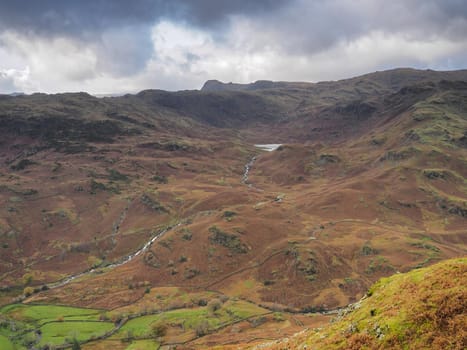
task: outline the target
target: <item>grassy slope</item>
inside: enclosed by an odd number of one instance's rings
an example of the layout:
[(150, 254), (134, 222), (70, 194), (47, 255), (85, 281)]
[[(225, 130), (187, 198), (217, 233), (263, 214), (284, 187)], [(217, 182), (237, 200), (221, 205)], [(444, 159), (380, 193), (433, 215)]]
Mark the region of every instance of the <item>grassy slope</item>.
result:
[(397, 274), (387, 278), (383, 278), (370, 288), (367, 297), (349, 308), (330, 325), (321, 329), (312, 330), (277, 344), (270, 344), (269, 349), (310, 349), (381, 349), (385, 348), (398, 349), (464, 349), (467, 345), (467, 289), (467, 258), (444, 261), (427, 268), (418, 269), (404, 274)]

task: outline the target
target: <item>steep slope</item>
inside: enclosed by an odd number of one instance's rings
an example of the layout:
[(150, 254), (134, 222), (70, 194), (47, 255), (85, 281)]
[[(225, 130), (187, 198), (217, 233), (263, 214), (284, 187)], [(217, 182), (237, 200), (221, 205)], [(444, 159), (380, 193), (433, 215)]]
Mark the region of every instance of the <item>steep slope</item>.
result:
[(289, 339), (251, 347), (253, 349), (309, 349), (387, 349), (464, 349), (467, 345), (467, 293), (465, 286), (467, 282), (467, 260), (464, 258), (445, 261), (429, 267), (382, 279), (370, 288), (366, 297), (360, 301), (341, 311), (332, 324), (323, 328), (307, 331)]

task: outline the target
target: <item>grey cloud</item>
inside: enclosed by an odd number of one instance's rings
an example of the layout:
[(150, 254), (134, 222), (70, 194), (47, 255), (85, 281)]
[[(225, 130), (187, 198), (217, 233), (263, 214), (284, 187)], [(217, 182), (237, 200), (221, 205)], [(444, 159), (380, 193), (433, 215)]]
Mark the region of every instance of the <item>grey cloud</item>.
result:
[(145, 62), (153, 56), (153, 44), (151, 39), (150, 28), (146, 26), (133, 26), (117, 28), (103, 32), (95, 45), (98, 59), (96, 69), (101, 72), (108, 72), (118, 76), (128, 76), (136, 73), (145, 68)]
[(229, 16), (236, 15), (251, 17), (266, 26), (264, 30), (284, 32), (295, 43), (294, 36), (303, 38), (296, 44), (320, 49), (340, 40), (346, 40), (372, 29), (390, 32), (409, 31), (414, 35), (435, 33), (459, 39), (466, 34), (467, 18), (467, 0), (361, 0), (357, 1), (297, 0), (125, 0), (46, 0), (36, 1), (14, 0), (1, 0), (0, 5), (0, 30), (4, 29), (44, 36), (68, 35), (83, 37), (87, 40), (92, 40), (96, 34), (115, 28), (151, 25), (160, 20), (166, 18), (215, 31), (221, 26), (228, 23)]
[(264, 30), (269, 34), (263, 37), (263, 45), (278, 45), (286, 52), (309, 54), (317, 53), (342, 42), (350, 42), (373, 31), (378, 31), (387, 34), (402, 34), (410, 40), (430, 40), (436, 37), (442, 37), (453, 41), (464, 40), (467, 36), (467, 0), (447, 0), (443, 1), (429, 0), (369, 0), (351, 1), (300, 0), (274, 14), (267, 13), (254, 22), (256, 31)]
[(21, 32), (26, 32), (37, 35), (80, 35), (87, 34), (110, 27), (130, 25), (136, 23), (146, 23), (154, 20), (154, 14), (158, 9), (158, 1), (141, 0), (129, 1), (121, 1), (85, 0), (81, 1), (67, 0), (19, 1), (11, 0), (0, 1), (0, 28)]
[(218, 24), (225, 20), (227, 16), (238, 14), (251, 15), (274, 10), (295, 0), (288, 0), (181, 0), (83, 0), (79, 1), (71, 0), (46, 0), (36, 1), (14, 0), (1, 0), (0, 5), (0, 27), (4, 29), (12, 29), (16, 31), (27, 31), (42, 35), (83, 35), (118, 26), (151, 24), (162, 18), (171, 18), (204, 27)]
[(97, 55), (97, 71), (110, 73), (115, 76), (127, 76), (142, 71), (155, 51), (151, 39), (151, 26), (164, 18), (211, 30), (218, 37), (228, 25), (228, 16), (241, 14), (249, 16), (274, 10), (295, 0), (235, 0), (131, 0), (46, 0), (36, 1), (14, 0), (1, 0), (0, 5), (0, 33), (6, 30), (16, 32), (31, 39), (38, 38), (44, 40), (59, 37), (65, 37), (92, 46)]

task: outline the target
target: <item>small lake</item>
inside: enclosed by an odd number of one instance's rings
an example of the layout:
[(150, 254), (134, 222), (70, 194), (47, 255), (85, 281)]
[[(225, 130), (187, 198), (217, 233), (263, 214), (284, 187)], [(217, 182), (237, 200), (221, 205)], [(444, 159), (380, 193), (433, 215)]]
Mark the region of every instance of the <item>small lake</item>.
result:
[(255, 144), (254, 146), (262, 150), (271, 152), (272, 151), (273, 151), (280, 147), (283, 144)]

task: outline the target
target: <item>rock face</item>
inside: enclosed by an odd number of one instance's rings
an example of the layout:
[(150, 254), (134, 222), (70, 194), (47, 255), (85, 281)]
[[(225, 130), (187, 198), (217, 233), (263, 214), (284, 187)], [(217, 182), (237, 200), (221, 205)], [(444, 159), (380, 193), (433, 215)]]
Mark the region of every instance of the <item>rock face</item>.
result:
[(269, 89), (280, 88), (287, 87), (289, 83), (283, 82), (275, 82), (267, 80), (259, 80), (255, 82), (247, 84), (231, 83), (233, 82), (225, 83), (221, 82), (217, 80), (207, 80), (201, 89), (201, 91), (236, 91), (241, 91)]

